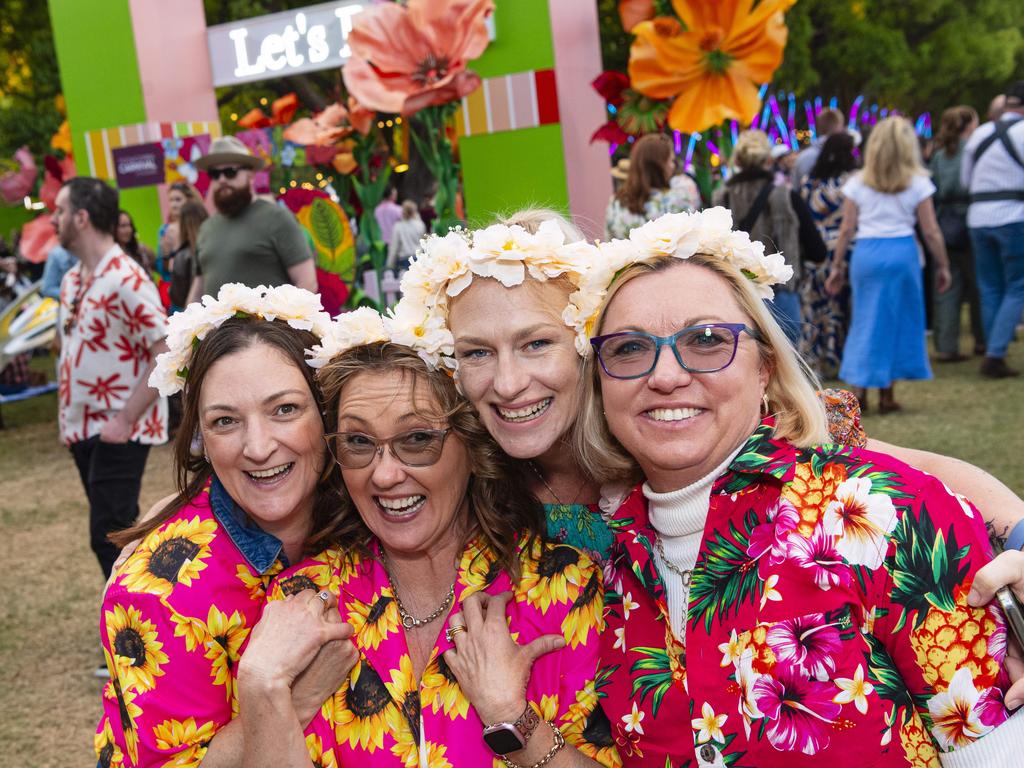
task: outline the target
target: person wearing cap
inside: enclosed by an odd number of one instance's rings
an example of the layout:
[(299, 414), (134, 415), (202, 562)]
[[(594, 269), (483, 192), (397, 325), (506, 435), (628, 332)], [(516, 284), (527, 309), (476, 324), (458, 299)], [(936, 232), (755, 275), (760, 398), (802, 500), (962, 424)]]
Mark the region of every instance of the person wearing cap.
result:
[(1020, 373), (1006, 365), (1005, 357), (1024, 309), (1024, 118), (1024, 81), (1018, 81), (1005, 93), (1004, 110), (997, 120), (987, 122), (973, 132), (965, 145), (961, 167), (961, 182), (968, 189), (970, 202), (967, 213), (967, 225), (975, 258), (975, 266), (986, 344), (985, 356), (980, 369), (981, 375), (991, 378), (1014, 377)]
[(317, 293), (317, 282), (313, 255), (300, 226), (289, 211), (270, 202), (253, 198), (253, 174), (264, 167), (264, 160), (254, 155), (237, 137), (227, 136), (213, 140), (209, 153), (196, 161), (195, 165), (210, 176), (210, 192), (217, 212), (203, 223), (198, 235), (197, 270), (189, 296), (189, 302), (196, 301), (204, 294), (217, 295), (222, 285), (234, 282), (251, 287), (289, 284)]

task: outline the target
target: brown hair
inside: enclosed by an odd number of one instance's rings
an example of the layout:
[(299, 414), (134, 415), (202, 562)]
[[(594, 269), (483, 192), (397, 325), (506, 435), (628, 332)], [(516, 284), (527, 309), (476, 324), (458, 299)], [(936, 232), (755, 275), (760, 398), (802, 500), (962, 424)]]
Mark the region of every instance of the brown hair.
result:
[[(306, 363), (304, 350), (320, 342), (311, 332), (292, 328), (283, 321), (268, 321), (254, 317), (234, 317), (210, 332), (196, 347), (188, 368), (188, 374), (182, 394), (182, 415), (174, 446), (174, 458), (177, 494), (156, 516), (109, 536), (114, 544), (121, 546), (145, 536), (162, 525), (199, 494), (213, 475), (213, 468), (203, 455), (194, 455), (192, 445), (194, 437), (200, 434), (199, 404), (203, 383), (213, 365), (226, 356), (243, 351), (258, 343), (264, 344), (279, 351), (301, 371), (322, 414), (321, 400), (313, 371)], [(339, 525), (331, 494), (319, 487), (314, 504), (312, 527), (304, 547), (306, 554), (313, 554), (320, 549), (319, 543), (333, 538)]]
[(957, 153), (960, 141), (967, 126), (978, 120), (978, 113), (973, 107), (965, 105), (958, 105), (947, 109), (942, 113), (939, 130), (935, 140), (948, 156), (952, 157)]
[[(607, 308), (617, 292), (632, 279), (647, 274), (661, 272), (687, 264), (707, 269), (724, 278), (740, 308), (747, 314), (760, 337), (757, 344), (762, 362), (771, 371), (766, 391), (775, 420), (774, 437), (804, 447), (830, 441), (823, 407), (815, 392), (818, 383), (814, 374), (799, 356), (761, 298), (754, 291), (749, 280), (734, 266), (716, 257), (705, 254), (697, 254), (684, 261), (668, 255), (653, 262), (634, 264), (621, 271), (604, 299), (595, 324), (595, 335), (600, 334)], [(599, 482), (638, 482), (642, 474), (635, 460), (611, 433), (605, 420), (596, 353), (587, 357), (585, 373), (581, 378), (580, 414), (576, 422), (573, 439), (578, 462), (589, 469)]]
[[(337, 429), (342, 389), (349, 381), (361, 373), (395, 373), (409, 378), (415, 397), (416, 387), (425, 385), (437, 407), (437, 412), (422, 415), (448, 422), (454, 438), (462, 442), (468, 454), (471, 472), (466, 495), (470, 517), (466, 543), (474, 536), (480, 535), (497, 557), (496, 565), (518, 579), (517, 537), (525, 535), (527, 548), (543, 534), (543, 512), (539, 502), (525, 490), (527, 486), (515, 465), (501, 450), (482, 424), (470, 403), (458, 394), (454, 380), (445, 372), (431, 370), (412, 348), (387, 342), (379, 342), (353, 348), (337, 356), (321, 369), (317, 376), (326, 406), (326, 418), (331, 430)], [(332, 539), (350, 557), (356, 554), (367, 557), (372, 534), (357, 512), (336, 468), (331, 475), (335, 482), (340, 523)]]
[(843, 112), (834, 108), (828, 108), (819, 113), (815, 120), (816, 133), (820, 136), (832, 134), (838, 132), (843, 126), (845, 121)]
[(630, 211), (635, 214), (643, 214), (645, 205), (653, 191), (665, 189), (669, 187), (670, 175), (666, 167), (674, 152), (671, 140), (666, 134), (647, 134), (635, 142), (631, 151), (629, 173), (626, 180), (616, 194), (617, 200)]
[(209, 216), (205, 206), (199, 202), (191, 200), (182, 205), (179, 215), (179, 222), (180, 244), (189, 248), (195, 253), (197, 249), (199, 227)]

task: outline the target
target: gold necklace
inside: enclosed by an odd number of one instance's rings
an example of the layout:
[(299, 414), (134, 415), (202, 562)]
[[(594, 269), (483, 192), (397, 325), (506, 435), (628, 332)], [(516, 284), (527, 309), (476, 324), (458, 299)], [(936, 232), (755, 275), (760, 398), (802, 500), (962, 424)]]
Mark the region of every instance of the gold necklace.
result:
[(533, 461), (532, 460), (527, 462), (532, 470), (555, 501), (560, 506), (570, 506), (575, 504), (583, 488), (586, 484), (586, 478), (580, 485), (569, 504), (564, 503), (555, 493)]
[(403, 627), (409, 630), (431, 623), (449, 609), (453, 601), (455, 581), (453, 581), (446, 596), (439, 607), (422, 619), (409, 614), (404, 607), (387, 565), (386, 557), (381, 550), (381, 563), (385, 570), (391, 590), (394, 596)]

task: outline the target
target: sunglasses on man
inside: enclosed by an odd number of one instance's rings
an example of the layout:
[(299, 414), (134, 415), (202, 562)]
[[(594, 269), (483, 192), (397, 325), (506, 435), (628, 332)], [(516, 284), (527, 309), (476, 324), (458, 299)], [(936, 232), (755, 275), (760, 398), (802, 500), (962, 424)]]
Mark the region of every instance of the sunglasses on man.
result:
[(230, 167), (216, 168), (212, 168), (208, 169), (207, 173), (211, 180), (217, 181), (222, 176), (229, 180), (233, 180), (242, 169), (241, 167), (235, 166), (228, 166)]

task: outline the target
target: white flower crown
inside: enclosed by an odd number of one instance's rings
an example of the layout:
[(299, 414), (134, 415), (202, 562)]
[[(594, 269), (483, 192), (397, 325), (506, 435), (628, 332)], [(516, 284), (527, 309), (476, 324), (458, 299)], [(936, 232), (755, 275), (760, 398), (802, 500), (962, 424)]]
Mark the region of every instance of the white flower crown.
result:
[(563, 320), (576, 330), (576, 350), (584, 357), (590, 353), (589, 339), (592, 335), (598, 312), (615, 278), (621, 270), (633, 264), (652, 263), (667, 257), (687, 259), (697, 254), (706, 254), (734, 265), (752, 282), (757, 295), (764, 299), (774, 298), (773, 285), (787, 282), (793, 276), (793, 268), (786, 264), (781, 253), (766, 255), (763, 243), (752, 240), (747, 232), (732, 230), (732, 212), (719, 206), (699, 212), (666, 214), (631, 231), (628, 240), (614, 240), (597, 245), (597, 257), (585, 272), (578, 290), (570, 296), (570, 302), (563, 314)]
[[(447, 319), (449, 300), (467, 289), (475, 276), (492, 278), (509, 288), (522, 284), (527, 276), (540, 281), (566, 276), (574, 286), (579, 287), (585, 274), (597, 257), (597, 247), (584, 241), (566, 243), (564, 233), (556, 219), (541, 222), (535, 234), (518, 225), (497, 224), (472, 232), (457, 228), (443, 236), (433, 235), (425, 239), (401, 282), (402, 297), (396, 308), (396, 314), (428, 318), (431, 326), (448, 334)], [(442, 363), (454, 369), (455, 362), (446, 356)]]
[(236, 283), (222, 285), (216, 298), (208, 295), (168, 318), (166, 339), (168, 350), (157, 357), (156, 365), (149, 379), (149, 385), (157, 389), (161, 396), (168, 396), (181, 390), (184, 386), (195, 347), (213, 330), (232, 317), (241, 316), (259, 317), (267, 321), (281, 320), (296, 329), (309, 331), (322, 340), (331, 326), (330, 316), (322, 310), (319, 296), (292, 285), (285, 285), (269, 288), (262, 286), (252, 288)]
[(364, 307), (337, 316), (321, 337), (321, 343), (306, 351), (309, 365), (319, 370), (337, 356), (355, 347), (380, 342), (389, 342), (410, 347), (423, 359), (432, 370), (444, 368), (452, 356), (454, 347), (451, 334), (445, 327), (441, 318), (428, 312), (416, 312), (416, 307), (409, 306), (402, 308), (397, 307), (386, 315), (382, 315), (372, 308)]

